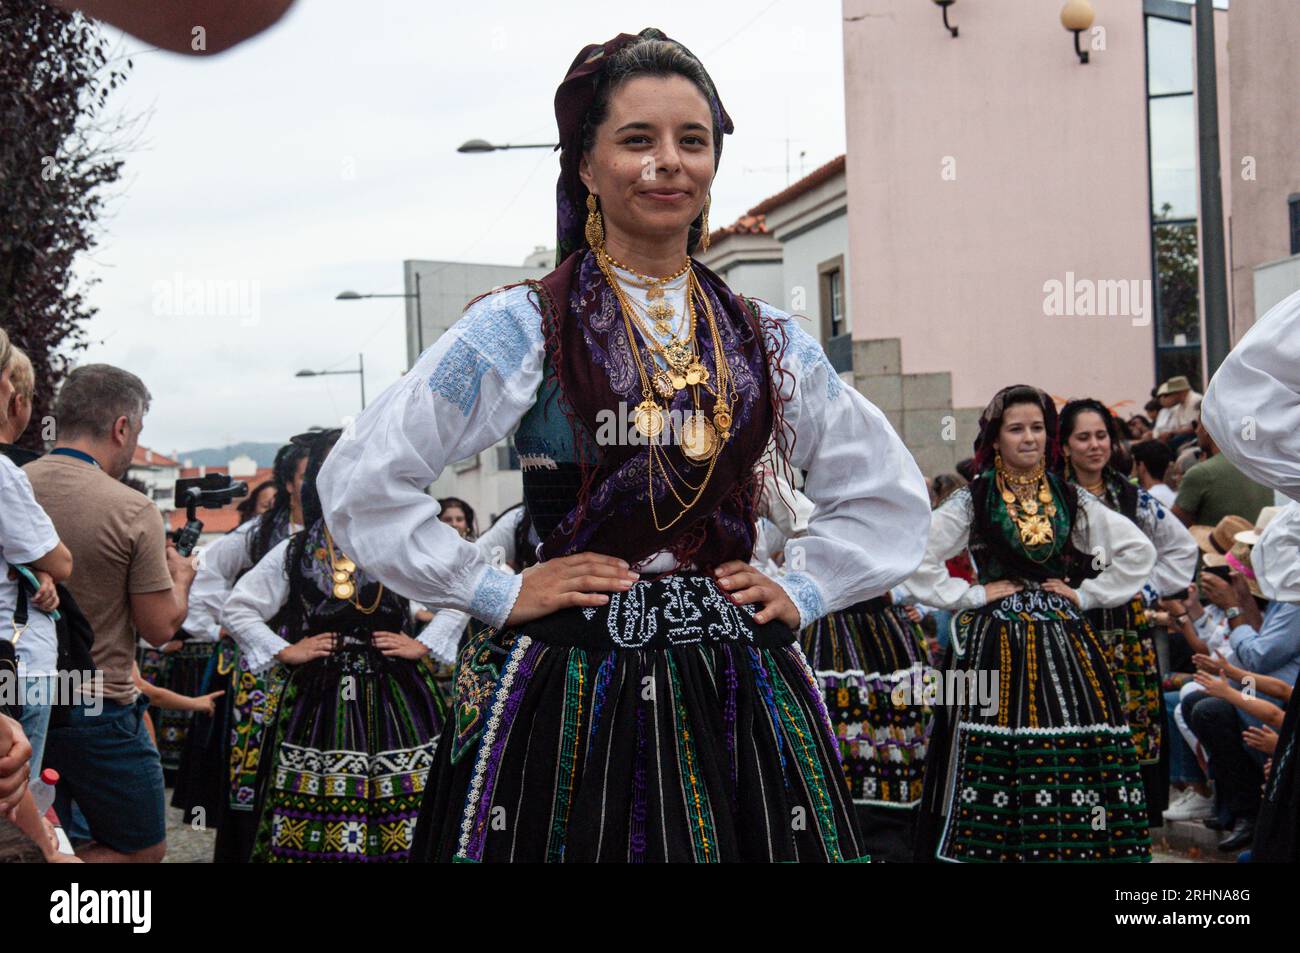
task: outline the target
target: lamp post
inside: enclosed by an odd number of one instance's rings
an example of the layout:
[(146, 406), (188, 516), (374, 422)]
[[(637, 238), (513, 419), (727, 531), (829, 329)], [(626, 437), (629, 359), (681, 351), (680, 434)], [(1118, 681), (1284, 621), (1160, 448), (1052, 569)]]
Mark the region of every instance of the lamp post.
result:
[(358, 360), (359, 364), (357, 369), (331, 370), (316, 371), (308, 369), (304, 369), (297, 372), (295, 377), (303, 378), (322, 376), (359, 374), (360, 378), (361, 409), (364, 410), (366, 406), (364, 375), (364, 361), (363, 354), (358, 354)]
[(484, 153), (494, 151), (513, 149), (523, 149), (542, 148), (553, 149), (558, 146), (554, 143), (532, 144), (493, 144), (481, 139), (470, 139), (456, 149), (461, 153)]
[(1088, 0), (1068, 0), (1060, 15), (1061, 23), (1066, 30), (1073, 33), (1075, 50), (1082, 64), (1087, 64), (1089, 60), (1089, 53), (1080, 47), (1080, 34), (1092, 27), (1095, 17), (1094, 11)]
[(336, 300), (345, 301), (361, 300), (371, 298), (390, 298), (415, 299), (417, 311), (417, 356), (423, 353), (422, 314), (421, 283), (420, 275), (417, 269), (415, 273), (415, 294), (363, 294), (349, 290), (342, 291), (336, 295)]

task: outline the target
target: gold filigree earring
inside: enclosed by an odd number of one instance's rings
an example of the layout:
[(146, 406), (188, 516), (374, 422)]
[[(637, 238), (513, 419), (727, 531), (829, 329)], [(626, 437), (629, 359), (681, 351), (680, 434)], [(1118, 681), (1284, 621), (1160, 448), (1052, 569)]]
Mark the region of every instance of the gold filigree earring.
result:
[(706, 198), (701, 217), (701, 233), (698, 245), (699, 252), (705, 251), (709, 248), (710, 242), (710, 233), (708, 221), (708, 213), (711, 201), (711, 192)]
[(598, 250), (603, 247), (605, 240), (602, 217), (597, 204), (597, 200), (595, 194), (589, 193), (586, 200), (588, 214), (585, 226), (585, 237), (588, 244), (593, 250)]

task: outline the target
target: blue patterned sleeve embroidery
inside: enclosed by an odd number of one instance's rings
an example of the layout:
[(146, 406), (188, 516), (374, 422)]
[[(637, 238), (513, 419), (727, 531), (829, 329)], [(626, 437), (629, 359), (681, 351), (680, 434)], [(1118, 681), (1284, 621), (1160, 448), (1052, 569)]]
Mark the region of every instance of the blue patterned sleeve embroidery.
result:
[(822, 346), (804, 330), (797, 319), (759, 299), (758, 304), (764, 316), (783, 325), (788, 339), (787, 359), (792, 357), (797, 366), (795, 369), (799, 378), (811, 377), (819, 367), (826, 377), (826, 396), (828, 402), (833, 402), (844, 389), (844, 383), (832, 366)]
[(800, 612), (800, 629), (804, 628), (826, 614), (824, 601), (819, 588), (810, 576), (803, 572), (786, 572), (775, 577), (775, 581), (782, 587)]
[(468, 608), (469, 614), (497, 629), (503, 628), (517, 598), (522, 582), (522, 577), (487, 565), (483, 569)]
[(528, 355), (542, 343), (539, 313), (530, 300), (528, 286), (517, 286), (487, 296), (471, 307), (447, 333), (452, 336), (452, 343), (441, 356), (428, 379), (430, 389), (468, 416), (480, 395), (482, 379), (490, 371), (495, 371), (504, 379), (508, 379), (520, 369)]

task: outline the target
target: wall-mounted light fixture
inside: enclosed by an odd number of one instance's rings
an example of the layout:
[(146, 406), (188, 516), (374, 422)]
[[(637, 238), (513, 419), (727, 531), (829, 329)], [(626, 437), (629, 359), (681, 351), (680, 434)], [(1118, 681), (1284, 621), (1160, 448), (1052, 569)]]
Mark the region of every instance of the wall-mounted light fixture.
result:
[(944, 25), (950, 32), (953, 38), (958, 37), (958, 27), (948, 24), (948, 9), (956, 0), (933, 0), (933, 2), (941, 7), (943, 14), (943, 19)]
[(1095, 18), (1095, 14), (1089, 0), (1068, 0), (1060, 15), (1061, 22), (1065, 29), (1073, 33), (1075, 50), (1082, 64), (1087, 64), (1089, 60), (1089, 53), (1080, 47), (1080, 34), (1092, 27)]

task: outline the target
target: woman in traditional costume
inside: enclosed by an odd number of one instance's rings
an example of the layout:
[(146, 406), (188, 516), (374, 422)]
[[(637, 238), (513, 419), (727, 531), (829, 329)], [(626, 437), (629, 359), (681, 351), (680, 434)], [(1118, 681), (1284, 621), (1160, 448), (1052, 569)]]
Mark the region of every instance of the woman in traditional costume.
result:
[(1199, 547), (1185, 526), (1148, 493), (1121, 475), (1111, 463), (1113, 449), (1120, 446), (1119, 424), (1107, 407), (1098, 400), (1082, 399), (1067, 402), (1059, 414), (1065, 478), (1135, 524), (1156, 548), (1157, 560), (1149, 579), (1129, 600), (1113, 608), (1093, 607), (1086, 612), (1089, 623), (1107, 651), (1111, 672), (1129, 723), (1146, 784), (1146, 804), (1152, 827), (1161, 825), (1168, 800), (1170, 777), (1170, 750), (1164, 735), (1167, 717), (1154, 629), (1147, 614), (1159, 599), (1183, 596), (1195, 576)]
[[(934, 510), (926, 556), (906, 586), (917, 602), (956, 611), (929, 749), (917, 835), (917, 860), (1002, 862), (1141, 861), (1151, 858), (1144, 785), (1124, 707), (1109, 671), (1109, 655), (1086, 620), (1088, 609), (1123, 605), (1148, 577), (1155, 563), (1155, 549), (1135, 525), (1052, 472), (1059, 457), (1055, 404), (1034, 386), (1019, 385), (1001, 390), (981, 416), (975, 459), (978, 476)], [(979, 581), (974, 585), (950, 575), (944, 562), (968, 547)]]
[[(418, 852), (427, 859), (469, 861), (852, 861), (865, 859), (824, 704), (794, 633), (825, 613), (889, 591), (919, 560), (928, 518), (924, 480), (883, 414), (840, 380), (820, 348), (787, 313), (737, 294), (688, 255), (706, 242), (708, 193), (730, 121), (698, 59), (654, 29), (583, 48), (556, 94), (561, 152), (558, 268), (545, 278), (485, 295), (363, 416), (327, 462), (320, 484), (326, 517), (338, 540), (379, 578), (428, 605), (462, 610), (490, 626), (460, 653), (453, 726), (445, 736), (422, 812)], [(517, 575), (501, 570), (438, 521), (438, 508), (422, 491), (449, 464), (495, 444), (515, 427), (527, 510), (541, 541), (538, 564)], [(786, 464), (810, 469), (805, 491), (817, 507), (802, 543), (804, 568), (774, 581), (751, 567), (760, 458), (774, 433)]]
[[(258, 674), (278, 661), (289, 668), (259, 770), (254, 862), (408, 861), (412, 834), (446, 708), (425, 660), (430, 647), (403, 633), (409, 619), (409, 604), (348, 557), (333, 538), (322, 516), (314, 481), (340, 430), (314, 433), (302, 494), (305, 529), (279, 544), (241, 579), (226, 602), (222, 621), (238, 643), (251, 671)], [(283, 623), (278, 632), (266, 623), (277, 616)]]
[(246, 863), (251, 853), (256, 819), (254, 812), (257, 773), (266, 726), (273, 720), (286, 670), (276, 665), (258, 673), (252, 672), (233, 638), (222, 630), (220, 619), (225, 602), (238, 580), (273, 548), (301, 528), (302, 513), (300, 496), (309, 447), (301, 440), (279, 448), (273, 465), (274, 499), (270, 509), (247, 520), (202, 551), (190, 598), (190, 619), (194, 628), (219, 641), (204, 682), (204, 691), (225, 691), (212, 718), (197, 716), (189, 737), (172, 803), (190, 815), (198, 808), (204, 809), (207, 825), (217, 827), (213, 862)]

